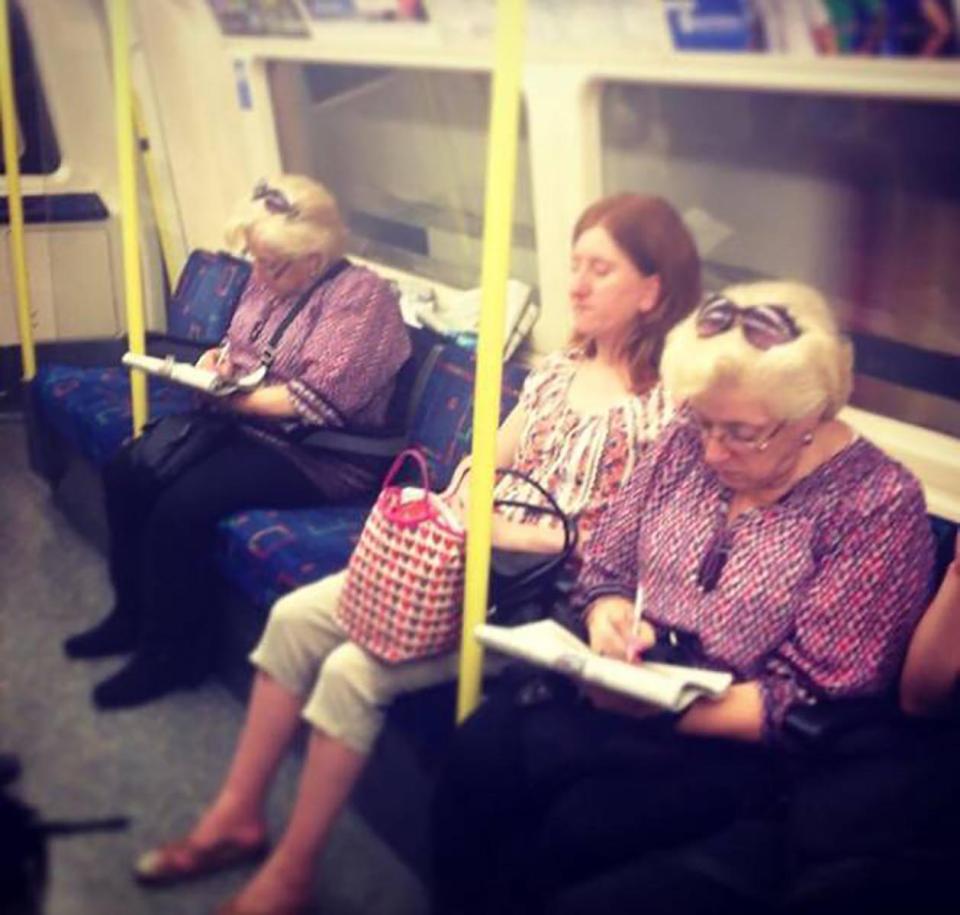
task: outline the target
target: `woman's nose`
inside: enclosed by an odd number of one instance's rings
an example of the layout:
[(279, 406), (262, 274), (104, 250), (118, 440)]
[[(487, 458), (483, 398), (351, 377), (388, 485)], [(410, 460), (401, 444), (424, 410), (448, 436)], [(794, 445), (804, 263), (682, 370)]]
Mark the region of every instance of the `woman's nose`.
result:
[(571, 293), (578, 296), (583, 296), (587, 294), (589, 290), (589, 285), (587, 276), (585, 271), (576, 269), (571, 272), (570, 287)]
[(704, 433), (704, 460), (707, 464), (712, 465), (718, 464), (728, 459), (730, 455), (730, 451), (726, 444), (722, 433), (718, 433), (717, 430), (712, 429)]

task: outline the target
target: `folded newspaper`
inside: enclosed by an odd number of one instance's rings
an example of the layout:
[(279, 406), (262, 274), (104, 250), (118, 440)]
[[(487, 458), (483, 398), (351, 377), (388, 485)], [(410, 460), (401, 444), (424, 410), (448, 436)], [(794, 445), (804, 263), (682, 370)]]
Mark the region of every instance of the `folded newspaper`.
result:
[(510, 628), (487, 624), (480, 624), (475, 631), (476, 637), (486, 647), (565, 674), (582, 681), (676, 712), (682, 711), (699, 698), (720, 698), (733, 681), (731, 673), (652, 662), (634, 663), (603, 657), (595, 653), (583, 641), (550, 619)]
[(122, 364), (128, 368), (141, 370), (149, 374), (164, 378), (181, 385), (192, 388), (212, 396), (226, 396), (237, 392), (251, 389), (257, 385), (248, 386), (243, 384), (243, 379), (236, 381), (224, 378), (214, 371), (197, 367), (193, 364), (176, 361), (171, 357), (162, 358), (128, 352), (122, 357)]

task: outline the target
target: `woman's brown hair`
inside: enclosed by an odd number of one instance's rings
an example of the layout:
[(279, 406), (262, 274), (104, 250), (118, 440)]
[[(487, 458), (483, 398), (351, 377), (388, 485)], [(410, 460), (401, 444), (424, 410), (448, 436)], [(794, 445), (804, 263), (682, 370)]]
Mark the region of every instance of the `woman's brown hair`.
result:
[[(645, 276), (657, 275), (660, 282), (658, 299), (652, 311), (637, 316), (624, 341), (623, 348), (634, 389), (640, 391), (655, 381), (666, 336), (672, 327), (693, 311), (701, 297), (701, 279), (700, 260), (694, 240), (679, 214), (667, 201), (660, 197), (633, 193), (621, 193), (600, 199), (588, 207), (577, 221), (573, 233), (573, 243), (584, 232), (596, 226), (603, 226), (618, 247)], [(588, 354), (592, 354), (594, 342), (575, 337), (573, 342), (585, 346)]]

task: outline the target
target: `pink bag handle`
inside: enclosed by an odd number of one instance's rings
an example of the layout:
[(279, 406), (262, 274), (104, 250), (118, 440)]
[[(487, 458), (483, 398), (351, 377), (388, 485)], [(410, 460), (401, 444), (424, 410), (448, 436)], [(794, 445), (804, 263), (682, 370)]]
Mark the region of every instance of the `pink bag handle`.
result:
[[(433, 511), (429, 501), (430, 492), (429, 483), (429, 470), (424, 456), (418, 449), (408, 448), (398, 454), (385, 477), (382, 487), (382, 491), (386, 491), (393, 482), (407, 459), (413, 459), (420, 471), (420, 479), (423, 496), (418, 500), (409, 502), (404, 506), (405, 510), (402, 515), (397, 509), (397, 505), (384, 505), (384, 515), (393, 522), (409, 524), (428, 519), (433, 516)], [(411, 511), (415, 505), (419, 510), (415, 514)]]
[(392, 464), (383, 481), (382, 488), (386, 488), (392, 483), (407, 459), (412, 457), (420, 471), (420, 478), (424, 491), (428, 491), (430, 482), (428, 467), (424, 456), (420, 450), (415, 448), (407, 448), (399, 453)]

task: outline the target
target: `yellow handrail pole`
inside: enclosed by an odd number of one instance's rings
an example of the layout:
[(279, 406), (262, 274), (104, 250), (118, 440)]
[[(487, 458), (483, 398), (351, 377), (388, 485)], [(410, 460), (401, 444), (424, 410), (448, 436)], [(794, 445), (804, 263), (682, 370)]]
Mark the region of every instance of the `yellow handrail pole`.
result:
[(8, 0), (0, 0), (0, 122), (3, 138), (3, 151), (8, 199), (10, 228), (10, 252), (17, 308), (16, 313), (20, 343), (23, 380), (30, 381), (36, 375), (36, 358), (31, 319), (25, 245), (24, 222), (20, 178), (18, 140), (19, 136), (18, 120), (13, 83), (13, 70), (10, 38)]
[(457, 710), (458, 720), (462, 720), (477, 706), (480, 693), (483, 653), (472, 631), (486, 617), (492, 524), (492, 507), (495, 470), (495, 437), (498, 424), (504, 340), (505, 300), (509, 269), (517, 159), (519, 110), (524, 32), (525, 0), (498, 0), (496, 14), (495, 53), (487, 160), (482, 259), (481, 302), (474, 400), (473, 436), (463, 624)]
[[(136, 157), (129, 45), (129, 15), (128, 0), (111, 0), (109, 5), (114, 79), (115, 111), (119, 181), (121, 205), (122, 239), (125, 293), (129, 350), (141, 354), (145, 353), (145, 336), (139, 237), (140, 226), (136, 171)], [(142, 372), (134, 371), (131, 375), (131, 400), (134, 435), (138, 435), (147, 418), (146, 380)]]

